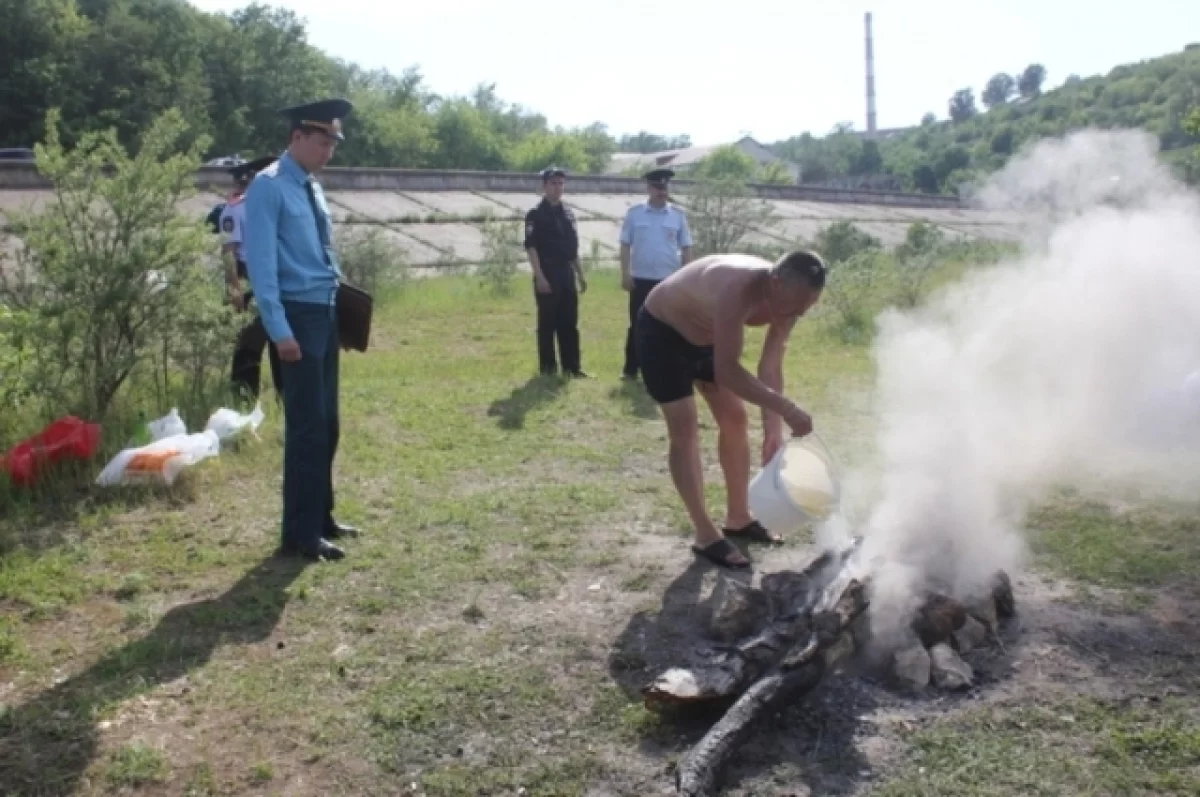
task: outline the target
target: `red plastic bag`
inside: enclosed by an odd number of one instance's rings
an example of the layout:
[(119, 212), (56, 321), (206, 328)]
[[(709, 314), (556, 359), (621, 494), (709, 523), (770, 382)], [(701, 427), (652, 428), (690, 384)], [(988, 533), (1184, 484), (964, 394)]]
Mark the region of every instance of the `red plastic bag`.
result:
[(19, 486), (30, 487), (36, 482), (38, 475), (48, 467), (67, 459), (85, 460), (91, 458), (99, 448), (102, 432), (100, 425), (85, 422), (73, 416), (68, 416), (53, 422), (41, 432), (11, 448), (0, 462), (0, 468), (7, 472), (13, 483)]

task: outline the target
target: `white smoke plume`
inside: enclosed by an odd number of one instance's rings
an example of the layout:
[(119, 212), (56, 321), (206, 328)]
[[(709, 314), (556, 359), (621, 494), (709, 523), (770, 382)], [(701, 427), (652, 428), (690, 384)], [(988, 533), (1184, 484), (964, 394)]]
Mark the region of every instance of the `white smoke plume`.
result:
[[(1026, 549), (1023, 522), (1028, 508), (1058, 486), (1200, 492), (1200, 445), (1182, 388), (1189, 374), (1200, 368), (1200, 203), (1156, 161), (1154, 141), (1141, 133), (1085, 131), (1022, 153), (977, 195), (985, 209), (1019, 214), (1029, 235), (1021, 258), (977, 270), (915, 311), (881, 316), (876, 345), (879, 474), (872, 504), (857, 530), (865, 536), (861, 553), (873, 579), (872, 620), (877, 632), (898, 629), (932, 582), (963, 596), (982, 588), (997, 569), (1020, 570)], [(1180, 467), (1180, 456), (1192, 456), (1190, 466)]]

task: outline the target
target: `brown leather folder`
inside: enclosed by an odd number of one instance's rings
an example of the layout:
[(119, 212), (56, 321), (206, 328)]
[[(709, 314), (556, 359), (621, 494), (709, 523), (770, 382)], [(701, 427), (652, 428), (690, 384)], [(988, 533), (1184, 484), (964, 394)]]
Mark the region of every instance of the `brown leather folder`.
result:
[(342, 348), (365, 352), (368, 347), (372, 319), (373, 299), (368, 292), (343, 282), (338, 289), (336, 300), (340, 343)]

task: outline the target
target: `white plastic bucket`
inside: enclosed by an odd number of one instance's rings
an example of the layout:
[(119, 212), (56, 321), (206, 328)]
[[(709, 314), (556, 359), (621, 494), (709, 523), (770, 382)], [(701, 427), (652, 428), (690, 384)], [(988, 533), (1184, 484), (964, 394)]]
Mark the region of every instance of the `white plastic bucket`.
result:
[(840, 489), (837, 469), (832, 455), (816, 435), (811, 433), (803, 438), (791, 438), (750, 483), (748, 497), (751, 511), (760, 523), (774, 533), (785, 535), (796, 532), (807, 522), (827, 519), (837, 508), (840, 498)]

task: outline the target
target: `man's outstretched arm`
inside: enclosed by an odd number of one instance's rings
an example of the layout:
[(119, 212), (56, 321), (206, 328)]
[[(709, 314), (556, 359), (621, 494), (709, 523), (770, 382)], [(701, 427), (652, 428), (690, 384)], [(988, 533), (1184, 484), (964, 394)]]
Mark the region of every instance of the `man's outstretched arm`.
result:
[[(768, 328), (758, 366), (758, 377), (768, 388), (783, 396), (783, 359), (786, 352), (786, 345), (797, 319), (793, 319), (784, 325), (772, 325)], [(764, 464), (770, 460), (783, 443), (783, 420), (781, 415), (762, 406), (763, 440), (762, 456)]]
[(747, 401), (761, 408), (766, 413), (783, 416), (798, 408), (778, 390), (750, 372), (742, 366), (740, 359), (744, 346), (744, 322), (749, 309), (744, 298), (745, 286), (740, 286), (721, 297), (717, 302), (714, 321), (714, 371), (717, 383)]

